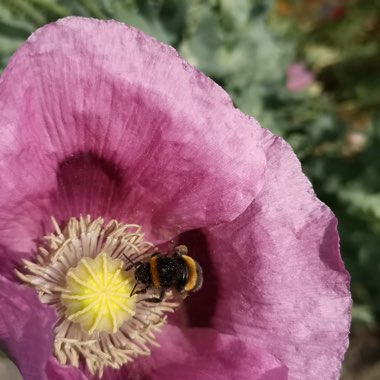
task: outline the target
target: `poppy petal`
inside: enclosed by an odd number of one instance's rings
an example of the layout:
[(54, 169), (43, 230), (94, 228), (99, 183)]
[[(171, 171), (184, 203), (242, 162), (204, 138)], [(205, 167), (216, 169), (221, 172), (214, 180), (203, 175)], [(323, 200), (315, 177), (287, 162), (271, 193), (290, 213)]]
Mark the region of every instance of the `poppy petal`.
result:
[(265, 168), (265, 156), (259, 142), (258, 128), (252, 128), (254, 122), (234, 108), (229, 97), (219, 86), (181, 59), (175, 50), (119, 22), (70, 17), (48, 25), (35, 32), (14, 56), (3, 74), (0, 84), (0, 127), (3, 135), (0, 144), (0, 179), (2, 184), (0, 194), (0, 243), (10, 252), (21, 252), (27, 257), (35, 246), (34, 240), (51, 231), (49, 219), (52, 214), (60, 222), (83, 213), (143, 225), (148, 237), (157, 241), (165, 241), (185, 230), (234, 219), (249, 205), (262, 186)]
[(45, 370), (46, 375), (47, 379), (58, 380), (86, 380), (87, 378), (81, 370), (68, 365), (63, 365), (58, 362), (55, 358), (51, 357), (48, 361)]
[(210, 379), (223, 380), (237, 379), (242, 380), (288, 380), (288, 370), (280, 361), (265, 351), (254, 347), (249, 339), (220, 333), (215, 330), (203, 328), (180, 329), (171, 325), (161, 338), (164, 343), (164, 349), (160, 348), (155, 350), (152, 354), (152, 359), (157, 365), (152, 371), (152, 379), (157, 380), (165, 378), (169, 380), (174, 379), (192, 380), (193, 379), (206, 380)]
[(56, 317), (53, 309), (41, 303), (38, 298), (36, 292), (31, 289), (18, 285), (0, 275), (0, 340), (2, 345), (10, 357), (14, 359), (22, 375), (24, 380), (40, 380), (45, 378), (44, 373), (45, 366), (47, 361), (51, 355), (53, 343), (53, 328)]
[(249, 339), (220, 333), (215, 330), (203, 328), (180, 329), (169, 324), (159, 335), (160, 348), (153, 349), (151, 357), (139, 360), (138, 364), (134, 366), (125, 366), (119, 371), (107, 370), (104, 377), (108, 380), (132, 380), (136, 379), (153, 380), (179, 380), (207, 380), (211, 379), (220, 380), (229, 380), (233, 379), (246, 380), (287, 380), (288, 369), (277, 359), (265, 351), (254, 347)]
[(265, 132), (263, 137), (268, 163), (265, 184), (262, 191), (248, 209), (233, 222), (203, 230), (215, 274), (218, 297), (211, 325), (218, 330), (243, 334), (252, 338), (256, 346), (263, 347), (282, 361), (289, 367), (289, 376), (293, 379), (337, 379), (347, 345), (350, 322), (351, 300), (349, 289), (349, 276), (340, 257), (336, 220), (331, 211), (317, 199), (307, 178), (302, 174), (300, 164), (290, 147), (283, 140)]

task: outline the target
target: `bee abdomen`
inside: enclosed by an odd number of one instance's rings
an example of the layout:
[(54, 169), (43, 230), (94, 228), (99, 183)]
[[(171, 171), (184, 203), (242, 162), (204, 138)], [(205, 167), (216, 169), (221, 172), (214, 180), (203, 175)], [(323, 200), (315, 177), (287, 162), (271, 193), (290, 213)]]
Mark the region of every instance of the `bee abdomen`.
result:
[(189, 256), (185, 255), (180, 256), (184, 261), (186, 263), (188, 275), (187, 276), (187, 280), (185, 285), (184, 288), (185, 291), (196, 291), (200, 289), (203, 283), (203, 279), (202, 270), (199, 264)]

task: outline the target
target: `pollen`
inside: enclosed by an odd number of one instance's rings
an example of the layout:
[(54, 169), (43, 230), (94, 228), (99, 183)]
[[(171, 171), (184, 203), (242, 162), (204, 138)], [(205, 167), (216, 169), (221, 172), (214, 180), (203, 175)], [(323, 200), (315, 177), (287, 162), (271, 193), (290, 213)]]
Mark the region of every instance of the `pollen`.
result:
[(135, 281), (131, 274), (123, 270), (123, 263), (121, 260), (113, 259), (106, 253), (102, 253), (94, 259), (86, 257), (81, 259), (77, 267), (69, 270), (66, 276), (66, 291), (61, 294), (62, 303), (66, 306), (65, 316), (68, 320), (76, 322), (86, 331), (90, 334), (94, 332), (116, 332), (123, 323), (126, 320), (135, 314), (135, 298), (130, 297)]

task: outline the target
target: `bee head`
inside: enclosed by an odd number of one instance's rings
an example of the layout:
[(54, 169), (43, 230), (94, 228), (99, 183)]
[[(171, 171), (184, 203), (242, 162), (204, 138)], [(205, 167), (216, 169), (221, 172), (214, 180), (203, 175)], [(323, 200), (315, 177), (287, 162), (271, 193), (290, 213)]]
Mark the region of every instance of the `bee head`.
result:
[(138, 263), (137, 265), (136, 263), (135, 276), (136, 281), (146, 285), (148, 285), (151, 283), (150, 264), (148, 263)]

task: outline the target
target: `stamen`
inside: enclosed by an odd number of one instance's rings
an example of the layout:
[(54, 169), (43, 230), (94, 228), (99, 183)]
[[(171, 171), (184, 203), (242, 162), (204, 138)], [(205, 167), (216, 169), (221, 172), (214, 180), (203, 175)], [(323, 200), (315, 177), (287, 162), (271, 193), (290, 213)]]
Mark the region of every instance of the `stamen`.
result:
[[(106, 224), (102, 218), (92, 220), (90, 216), (71, 218), (65, 228), (60, 228), (58, 222), (53, 218), (54, 233), (44, 237), (45, 244), (39, 248), (35, 262), (24, 261), (26, 273), (16, 272), (20, 280), (35, 288), (39, 295), (41, 302), (47, 303), (55, 307), (58, 317), (55, 330), (54, 354), (62, 364), (70, 364), (77, 367), (82, 357), (90, 372), (101, 376), (105, 367), (119, 368), (126, 363), (133, 361), (139, 355), (150, 355), (149, 345), (157, 346), (153, 336), (166, 321), (165, 313), (174, 311), (179, 305), (173, 298), (171, 293), (167, 292), (162, 303), (145, 302), (146, 298), (157, 298), (157, 290), (150, 289), (144, 294), (135, 294), (131, 297), (132, 290), (135, 285), (134, 268), (128, 260), (122, 260), (125, 254), (132, 262), (148, 260), (153, 250), (153, 245), (144, 241), (140, 226), (134, 224), (126, 225), (113, 220)], [(139, 284), (136, 290), (142, 290)]]

